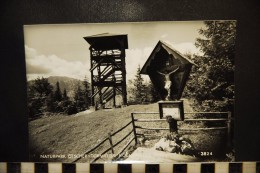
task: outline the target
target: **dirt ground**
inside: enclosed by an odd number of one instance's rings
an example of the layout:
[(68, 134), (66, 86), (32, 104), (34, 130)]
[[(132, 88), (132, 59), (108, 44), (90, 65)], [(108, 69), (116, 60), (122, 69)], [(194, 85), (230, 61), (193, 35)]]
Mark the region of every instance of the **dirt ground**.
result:
[[(108, 110), (100, 110), (92, 113), (84, 112), (74, 115), (69, 116), (61, 115), (40, 118), (29, 122), (29, 133), (30, 155), (31, 161), (40, 161), (49, 162), (56, 161), (71, 162), (75, 160), (78, 156), (94, 146), (107, 137), (109, 132), (114, 132), (126, 124), (131, 121), (131, 112), (158, 112), (158, 103), (146, 105), (133, 105), (123, 108)], [(196, 148), (202, 151), (213, 151), (214, 154), (219, 153), (220, 147), (224, 145), (223, 140), (226, 135), (216, 131), (214, 133), (200, 132), (195, 132), (186, 134), (182, 133), (190, 138)], [(146, 135), (146, 142), (147, 148), (151, 146), (163, 136), (168, 131), (138, 131), (138, 133), (142, 133)], [(124, 137), (132, 128), (131, 124), (125, 130), (112, 137), (113, 143), (115, 143)], [(167, 123), (161, 122), (163, 123), (145, 123), (135, 124), (149, 127), (168, 127)], [(91, 154), (99, 154), (106, 149), (109, 148), (109, 143), (106, 142)], [(114, 149), (117, 154), (119, 151), (133, 135), (131, 135)], [(192, 109), (189, 105), (188, 100), (184, 100), (184, 104), (185, 112), (192, 112)], [(159, 118), (159, 114), (157, 115), (137, 115), (137, 118)], [(92, 160), (95, 155), (82, 159), (78, 162), (84, 162)], [(112, 157), (98, 159), (98, 162), (109, 161)], [(180, 126), (185, 126), (184, 124), (180, 124)]]

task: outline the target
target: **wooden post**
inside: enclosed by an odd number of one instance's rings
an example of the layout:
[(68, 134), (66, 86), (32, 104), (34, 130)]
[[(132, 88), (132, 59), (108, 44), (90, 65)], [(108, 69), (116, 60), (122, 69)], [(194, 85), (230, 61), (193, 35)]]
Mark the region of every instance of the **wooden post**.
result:
[(166, 119), (169, 124), (170, 133), (171, 132), (176, 132), (177, 133), (178, 132), (177, 121), (175, 120), (170, 116), (166, 116)]
[(110, 148), (112, 152), (113, 155), (114, 153), (114, 151), (113, 146), (111, 133), (109, 131), (108, 136), (109, 141), (110, 145)]
[[(91, 71), (91, 106), (95, 106), (95, 97), (93, 96), (94, 94), (94, 86), (93, 82), (94, 82), (93, 78), (94, 74), (93, 76), (93, 71)], [(93, 68), (93, 62), (92, 58), (93, 60), (92, 50), (90, 47), (89, 51), (90, 49), (90, 63), (91, 61), (90, 66), (91, 64), (90, 68)]]
[(120, 54), (121, 58), (121, 62), (122, 78), (122, 91), (123, 105), (127, 105), (127, 98), (126, 83), (126, 74), (125, 59), (125, 50), (122, 46), (121, 49), (121, 56)]
[(135, 125), (134, 118), (134, 113), (131, 113), (132, 122), (134, 135), (135, 143), (137, 146), (137, 138)]
[(230, 148), (231, 146), (231, 121), (232, 117), (231, 112), (228, 112), (227, 128), (227, 147)]
[(113, 107), (116, 108), (116, 83), (115, 72), (114, 68), (115, 68), (113, 65), (113, 71), (114, 71), (112, 76), (113, 80)]
[[(100, 109), (102, 109), (103, 102), (102, 93), (102, 87), (99, 86), (98, 88), (99, 90), (99, 101)], [(98, 77), (98, 81), (102, 80), (101, 79), (101, 70), (100, 66), (97, 66)]]

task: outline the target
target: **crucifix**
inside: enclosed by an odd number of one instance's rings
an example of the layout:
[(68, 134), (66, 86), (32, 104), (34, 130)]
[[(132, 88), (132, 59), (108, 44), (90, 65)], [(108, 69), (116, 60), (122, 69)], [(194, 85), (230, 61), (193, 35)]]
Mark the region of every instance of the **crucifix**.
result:
[(179, 65), (176, 69), (168, 73), (164, 73), (157, 71), (157, 73), (164, 76), (165, 80), (165, 84), (164, 88), (168, 91), (167, 92), (166, 100), (170, 100), (171, 90), (172, 83), (171, 78), (171, 76), (179, 69)]

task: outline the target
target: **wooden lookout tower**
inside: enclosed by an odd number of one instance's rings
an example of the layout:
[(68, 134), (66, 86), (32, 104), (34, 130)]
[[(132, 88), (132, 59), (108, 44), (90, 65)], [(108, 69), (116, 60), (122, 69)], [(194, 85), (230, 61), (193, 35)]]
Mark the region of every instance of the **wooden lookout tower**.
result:
[(90, 65), (91, 79), (91, 103), (93, 107), (97, 103), (102, 105), (109, 102), (113, 98), (113, 105), (115, 108), (118, 103), (116, 103), (116, 96), (121, 95), (122, 97), (122, 102), (119, 104), (127, 105), (126, 79), (125, 56), (125, 49), (128, 49), (128, 44), (127, 35), (118, 35), (106, 33), (103, 34), (95, 35), (84, 37), (84, 38), (90, 45), (90, 59), (91, 67)]

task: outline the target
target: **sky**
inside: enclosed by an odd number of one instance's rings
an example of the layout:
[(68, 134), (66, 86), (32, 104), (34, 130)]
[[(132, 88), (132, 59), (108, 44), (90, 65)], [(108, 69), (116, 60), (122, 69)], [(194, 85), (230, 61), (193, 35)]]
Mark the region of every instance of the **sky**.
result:
[(172, 45), (175, 49), (184, 54), (188, 52), (194, 54), (200, 54), (200, 52), (194, 45), (196, 38), (200, 37), (198, 30), (204, 27), (203, 21), (189, 21), (185, 22), (158, 22), (136, 23), (117, 23), (95, 24), (61, 24), (57, 25), (53, 24), (43, 25), (24, 25), (25, 51), (27, 75), (27, 80), (32, 80), (38, 77), (61, 76), (65, 76), (83, 80), (85, 76), (90, 79), (90, 57), (89, 44), (82, 37), (104, 33), (121, 34), (127, 34), (128, 38), (128, 49), (126, 49), (126, 64), (127, 80), (133, 79), (136, 73), (138, 66), (142, 67), (146, 61), (159, 40), (164, 41)]

